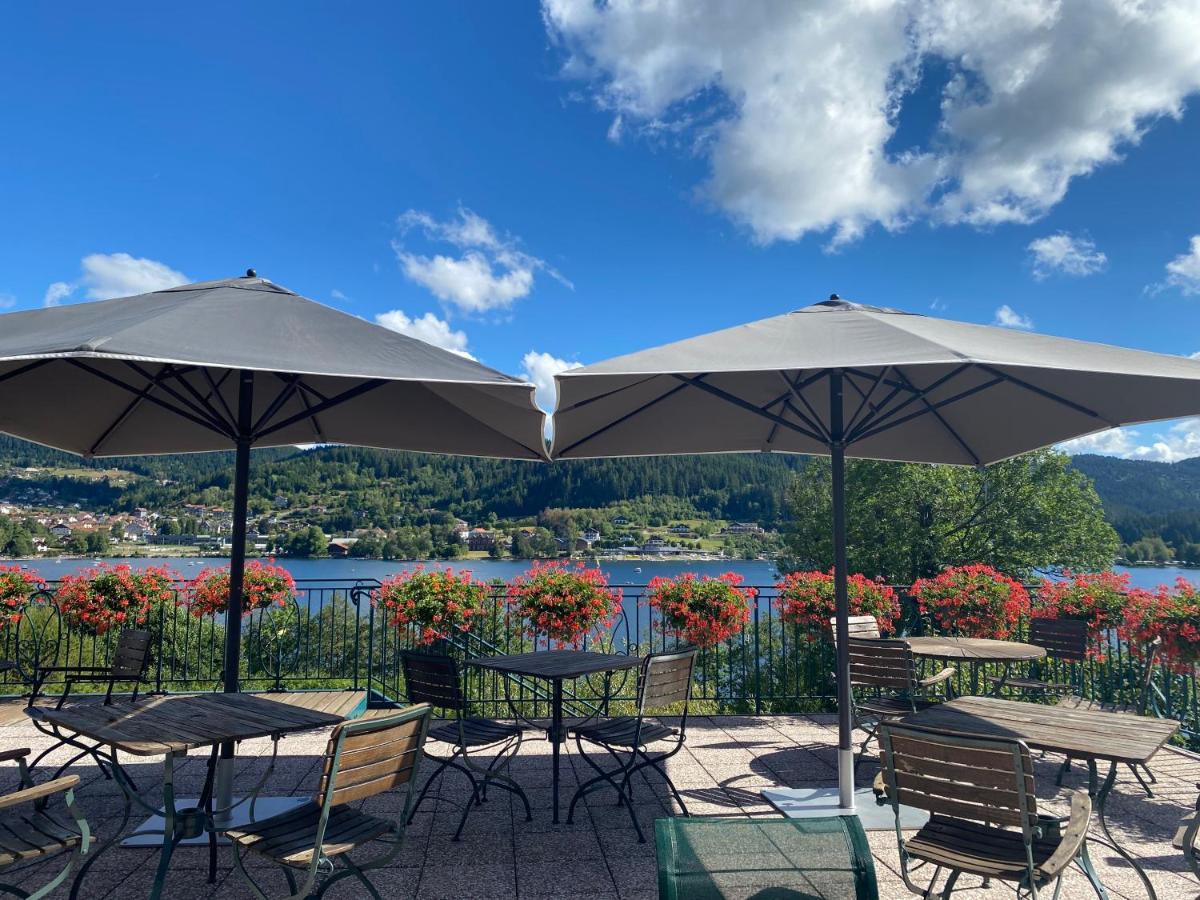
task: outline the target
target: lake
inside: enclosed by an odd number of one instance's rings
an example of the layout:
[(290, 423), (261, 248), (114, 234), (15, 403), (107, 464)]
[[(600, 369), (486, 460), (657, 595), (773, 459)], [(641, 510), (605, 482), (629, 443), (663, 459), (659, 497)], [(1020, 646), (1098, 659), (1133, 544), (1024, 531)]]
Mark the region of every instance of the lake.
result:
[[(732, 571), (742, 576), (747, 585), (765, 587), (774, 584), (777, 579), (775, 564), (768, 561), (617, 560), (601, 562), (600, 566), (613, 585), (641, 585), (656, 577), (671, 577), (683, 572), (712, 576)], [(299, 580), (330, 580), (380, 579), (421, 565), (416, 562), (349, 559), (287, 559), (279, 561)], [(481, 580), (508, 579), (527, 571), (531, 561), (480, 559), (454, 562), (432, 561), (425, 565), (437, 567), (450, 565), (457, 569), (469, 569)], [(1175, 567), (1131, 567), (1115, 566), (1116, 571), (1129, 573), (1133, 586), (1152, 590), (1160, 584), (1173, 585), (1178, 576), (1200, 584), (1200, 570)], [(127, 563), (136, 568), (164, 564), (185, 578), (192, 578), (205, 567), (227, 565), (223, 559), (164, 558), (106, 559), (107, 564)], [(94, 565), (91, 559), (43, 559), (15, 561), (28, 565), (49, 581)], [(13, 564), (1, 559), (0, 564)]]

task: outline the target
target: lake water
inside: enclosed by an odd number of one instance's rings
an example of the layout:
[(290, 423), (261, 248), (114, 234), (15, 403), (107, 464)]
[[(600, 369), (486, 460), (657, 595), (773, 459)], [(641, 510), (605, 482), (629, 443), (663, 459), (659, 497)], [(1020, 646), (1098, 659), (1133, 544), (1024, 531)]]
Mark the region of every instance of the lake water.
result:
[[(614, 585), (641, 585), (658, 576), (669, 577), (685, 572), (714, 576), (730, 571), (740, 574), (748, 585), (764, 587), (774, 584), (778, 577), (775, 564), (768, 561), (625, 560), (600, 562), (600, 567)], [(299, 580), (334, 580), (379, 579), (417, 567), (417, 562), (346, 559), (288, 559), (279, 561)], [(469, 569), (481, 580), (508, 579), (522, 573), (532, 564), (528, 561), (480, 559), (450, 563), (435, 560), (427, 565)], [(1174, 567), (1117, 567), (1116, 572), (1129, 572), (1132, 586), (1151, 589), (1161, 584), (1173, 585), (1178, 576), (1200, 584), (1200, 570)], [(205, 567), (227, 565), (226, 561), (218, 558), (198, 559), (194, 558), (175, 558), (106, 559), (107, 563), (127, 563), (136, 568), (164, 564), (185, 578), (192, 578)], [(43, 578), (53, 580), (92, 566), (92, 559), (38, 559), (21, 562), (38, 571)]]

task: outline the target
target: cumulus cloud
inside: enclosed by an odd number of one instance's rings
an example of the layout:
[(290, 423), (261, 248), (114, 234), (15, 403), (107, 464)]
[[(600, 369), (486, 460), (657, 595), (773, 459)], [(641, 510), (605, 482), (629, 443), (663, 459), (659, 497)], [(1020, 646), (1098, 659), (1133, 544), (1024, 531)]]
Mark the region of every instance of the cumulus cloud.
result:
[(12, 294), (0, 292), (0, 310), (12, 308), (16, 303), (16, 297)]
[(1189, 251), (1179, 255), (1169, 262), (1166, 267), (1167, 275), (1164, 283), (1156, 287), (1160, 289), (1167, 287), (1176, 289), (1185, 296), (1192, 296), (1200, 294), (1200, 235), (1196, 235), (1191, 238)]
[[(811, 232), (830, 233), (834, 244), (854, 239), (873, 223), (895, 230), (917, 219), (980, 225), (1034, 221), (1062, 200), (1072, 179), (1117, 161), (1158, 118), (1181, 116), (1185, 97), (1200, 89), (1200, 7), (1191, 0), (1062, 2), (1005, 0), (983, 5), (966, 0), (818, 1), (807, 3), (723, 2), (645, 3), (634, 0), (542, 0), (546, 28), (565, 54), (564, 74), (588, 83), (598, 104), (614, 116), (610, 139), (635, 133), (670, 138), (687, 152), (703, 155), (710, 169), (700, 193), (764, 242), (797, 239)], [(898, 130), (918, 87), (937, 95), (928, 136)]]
[(1005, 327), (1019, 329), (1032, 329), (1034, 324), (1031, 318), (1014, 311), (1009, 305), (1005, 304), (996, 309), (993, 324)]
[(469, 359), (476, 359), (467, 349), (468, 338), (464, 331), (453, 329), (448, 322), (428, 312), (418, 318), (411, 318), (399, 309), (376, 314), (376, 322), (385, 327), (449, 351)]
[(187, 276), (163, 263), (152, 259), (134, 257), (127, 253), (91, 254), (81, 259), (81, 276), (72, 282), (58, 281), (48, 286), (43, 299), (44, 306), (55, 306), (82, 291), (85, 300), (99, 300), (141, 294), (177, 286), (191, 281)]
[(1108, 262), (1106, 254), (1096, 248), (1094, 242), (1087, 238), (1073, 236), (1065, 231), (1034, 240), (1028, 245), (1034, 278), (1042, 280), (1056, 273), (1077, 277), (1082, 277), (1098, 273), (1106, 267)]
[[(425, 287), (439, 299), (469, 313), (477, 313), (506, 308), (533, 290), (536, 272), (543, 272), (568, 287), (572, 284), (543, 260), (521, 250), (518, 239), (497, 232), (487, 220), (468, 209), (460, 208), (454, 218), (442, 221), (423, 211), (409, 210), (398, 218), (400, 237), (392, 243), (404, 274), (411, 280)], [(456, 252), (425, 255), (413, 252), (407, 246), (407, 237), (414, 230), (421, 232), (427, 240), (452, 245)]]
[(539, 407), (547, 412), (553, 412), (557, 403), (557, 391), (553, 376), (564, 371), (581, 367), (580, 363), (567, 361), (544, 352), (530, 351), (522, 357), (522, 368), (525, 378), (536, 386), (535, 400)]
[(1189, 418), (1173, 423), (1163, 431), (1144, 435), (1139, 428), (1117, 428), (1075, 439), (1059, 445), (1060, 449), (1072, 454), (1082, 454), (1091, 453), (1125, 458), (1164, 462), (1177, 462), (1184, 459), (1200, 456), (1200, 418)]

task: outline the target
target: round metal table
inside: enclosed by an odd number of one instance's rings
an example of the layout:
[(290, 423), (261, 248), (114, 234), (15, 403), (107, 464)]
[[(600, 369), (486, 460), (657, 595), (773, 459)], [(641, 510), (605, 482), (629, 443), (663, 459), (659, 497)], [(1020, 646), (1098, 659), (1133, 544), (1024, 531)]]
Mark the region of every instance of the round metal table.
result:
[[(1026, 643), (993, 639), (950, 636), (912, 637), (906, 638), (915, 656), (947, 662), (965, 664), (970, 667), (970, 693), (976, 696), (979, 692), (979, 667), (984, 664), (998, 663), (1003, 665), (1007, 674), (1008, 667), (1014, 663), (1045, 659), (1046, 653), (1044, 648)], [(953, 690), (947, 682), (948, 691)]]

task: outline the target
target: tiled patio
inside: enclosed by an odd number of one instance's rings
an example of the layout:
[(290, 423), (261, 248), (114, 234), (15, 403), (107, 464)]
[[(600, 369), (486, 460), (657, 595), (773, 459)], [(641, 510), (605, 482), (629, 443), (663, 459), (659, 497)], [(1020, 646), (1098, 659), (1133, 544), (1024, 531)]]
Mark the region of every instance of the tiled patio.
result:
[[(406, 848), (394, 866), (376, 874), (375, 881), (384, 897), (454, 898), (577, 897), (593, 900), (643, 900), (657, 896), (654, 844), (638, 845), (625, 810), (616, 806), (611, 794), (598, 793), (573, 825), (551, 825), (549, 747), (545, 740), (531, 740), (514, 766), (535, 810), (529, 823), (506, 793), (495, 791), (488, 803), (473, 812), (461, 843), (451, 841), (464, 796), (461, 776), (448, 777), (436, 798), (428, 800), (409, 831)], [(773, 815), (758, 794), (766, 786), (830, 785), (834, 777), (834, 727), (830, 716), (705, 717), (691, 721), (686, 749), (670, 762), (670, 771), (695, 815)], [(1176, 824), (1196, 798), (1200, 759), (1165, 749), (1152, 766), (1159, 779), (1154, 800), (1146, 797), (1128, 775), (1121, 778), (1109, 808), (1115, 832), (1148, 869), (1161, 898), (1196, 898), (1200, 884), (1186, 872), (1181, 854), (1169, 846)], [(93, 866), (81, 895), (91, 900), (110, 897), (132, 900), (147, 893), (154, 874), (153, 851), (114, 849)], [(250, 897), (232, 868), (228, 850), (222, 850), (217, 884), (205, 884), (206, 852), (183, 848), (176, 855), (165, 896), (173, 899)], [(285, 738), (271, 793), (309, 794), (315, 789), (325, 732)], [(120, 792), (91, 766), (78, 767), (84, 783), (77, 792), (90, 822), (104, 836), (116, 825)], [(883, 898), (910, 896), (900, 879), (894, 834), (887, 831), (870, 834)], [(1145, 896), (1132, 872), (1104, 848), (1094, 847), (1093, 858), (1113, 898)], [(663, 787), (653, 780), (635, 786), (636, 812), (646, 827), (669, 811)], [(1064, 791), (1054, 788), (1055, 759), (1039, 762), (1039, 793), (1050, 809), (1063, 810)], [(45, 739), (25, 723), (0, 728), (0, 747), (45, 746)], [(266, 764), (267, 740), (244, 745), (237, 778), (249, 780)], [(203, 777), (204, 757), (197, 754), (177, 772), (180, 796), (196, 795)], [(54, 862), (17, 874), (10, 870), (3, 879), (30, 887), (44, 882)], [(1070, 898), (1095, 896), (1080, 873), (1069, 874), (1062, 896)], [(569, 753), (564, 761), (565, 797), (586, 767)], [(1012, 897), (1009, 889), (970, 887), (959, 894), (967, 898)], [(156, 761), (131, 768), (139, 782), (149, 786), (160, 774)], [(384, 813), (398, 808), (395, 794), (366, 801)], [(326, 896), (344, 898), (362, 896), (352, 883), (344, 882)], [(266, 886), (283, 894), (284, 880), (264, 871)], [(2, 789), (11, 789), (16, 766), (5, 765)], [(872, 774), (864, 764), (860, 777), (865, 782)]]

